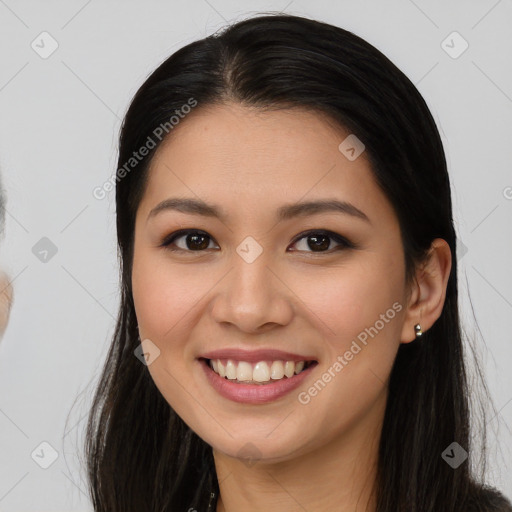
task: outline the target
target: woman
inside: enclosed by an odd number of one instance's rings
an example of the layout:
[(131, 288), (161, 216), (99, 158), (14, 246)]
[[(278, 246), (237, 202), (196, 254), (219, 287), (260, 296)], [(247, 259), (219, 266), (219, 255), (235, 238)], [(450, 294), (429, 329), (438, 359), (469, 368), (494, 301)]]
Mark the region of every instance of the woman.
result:
[(116, 330), (89, 418), (86, 447), (91, 495), (96, 511), (147, 510), (171, 511), (308, 510), (437, 512), (512, 509), (498, 491), (485, 487), (471, 471), (468, 395), (457, 300), (457, 262), (449, 179), (442, 144), (432, 116), (415, 86), (378, 50), (349, 31), (302, 17), (273, 15), (248, 19), (177, 51), (146, 80), (133, 99), (122, 126), (116, 183), (117, 229), (121, 268), (122, 298)]
[[(0, 269), (0, 341), (1, 341), (8, 324), (13, 298), (13, 288), (7, 273)], [(0, 234), (3, 234), (5, 219), (5, 201), (6, 203), (5, 194), (1, 182), (0, 183)]]

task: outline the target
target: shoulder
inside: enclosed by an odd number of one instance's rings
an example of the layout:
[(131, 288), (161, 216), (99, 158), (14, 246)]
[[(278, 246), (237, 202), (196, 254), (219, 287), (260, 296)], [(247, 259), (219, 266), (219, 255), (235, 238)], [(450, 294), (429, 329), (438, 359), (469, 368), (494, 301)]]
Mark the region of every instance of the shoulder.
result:
[(497, 490), (491, 487), (486, 486), (482, 486), (476, 489), (470, 501), (470, 507), (468, 512), (512, 512), (512, 504), (504, 495)]

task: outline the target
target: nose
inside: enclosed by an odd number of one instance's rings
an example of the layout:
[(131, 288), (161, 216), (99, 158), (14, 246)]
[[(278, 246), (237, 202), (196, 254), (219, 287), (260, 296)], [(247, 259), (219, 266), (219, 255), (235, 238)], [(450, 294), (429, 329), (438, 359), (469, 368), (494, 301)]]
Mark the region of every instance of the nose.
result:
[(236, 253), (233, 258), (233, 267), (225, 278), (221, 280), (217, 288), (217, 293), (213, 300), (212, 315), (215, 321), (221, 324), (230, 324), (247, 333), (261, 333), (280, 326), (288, 325), (293, 317), (293, 293), (276, 270), (269, 266), (269, 261), (262, 255), (250, 263), (246, 261)]

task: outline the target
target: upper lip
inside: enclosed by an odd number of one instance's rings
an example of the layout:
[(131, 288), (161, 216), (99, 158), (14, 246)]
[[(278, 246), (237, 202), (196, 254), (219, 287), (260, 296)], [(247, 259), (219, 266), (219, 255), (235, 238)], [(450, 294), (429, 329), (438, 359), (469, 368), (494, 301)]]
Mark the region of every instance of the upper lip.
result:
[(200, 355), (199, 358), (212, 359), (230, 359), (238, 361), (256, 362), (270, 360), (297, 361), (316, 361), (315, 357), (311, 356), (296, 354), (275, 349), (269, 349), (247, 350), (231, 348), (226, 348), (213, 351)]

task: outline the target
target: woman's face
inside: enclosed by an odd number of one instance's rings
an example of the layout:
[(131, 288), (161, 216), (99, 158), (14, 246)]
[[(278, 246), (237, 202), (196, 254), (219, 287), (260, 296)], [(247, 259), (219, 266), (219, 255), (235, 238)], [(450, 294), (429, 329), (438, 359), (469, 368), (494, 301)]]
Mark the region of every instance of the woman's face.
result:
[[(361, 432), (379, 432), (386, 401), (386, 383), (400, 342), (413, 340), (412, 327), (404, 325), (407, 293), (402, 245), (398, 222), (391, 205), (375, 183), (364, 151), (350, 139), (338, 146), (350, 135), (317, 113), (295, 110), (264, 112), (232, 104), (195, 111), (177, 125), (152, 162), (147, 187), (137, 213), (132, 281), (140, 338), (149, 357), (147, 366), (160, 392), (182, 419), (214, 449), (235, 457), (248, 456), (274, 462), (290, 459)], [(220, 354), (221, 361), (241, 379), (265, 380), (271, 371), (276, 378), (269, 384), (230, 383), (213, 372), (201, 358), (215, 350), (244, 350), (251, 354)], [(171, 197), (206, 203), (220, 212), (220, 218), (193, 209), (155, 208)], [(318, 363), (297, 376), (279, 378), (283, 370), (294, 371), (286, 360), (312, 359)], [(336, 208), (299, 208), (303, 203), (334, 200), (346, 204)], [(173, 232), (190, 229), (193, 235), (181, 234), (167, 247), (163, 246)], [(223, 395), (213, 383), (222, 384)], [(290, 354), (269, 353), (273, 349)]]

